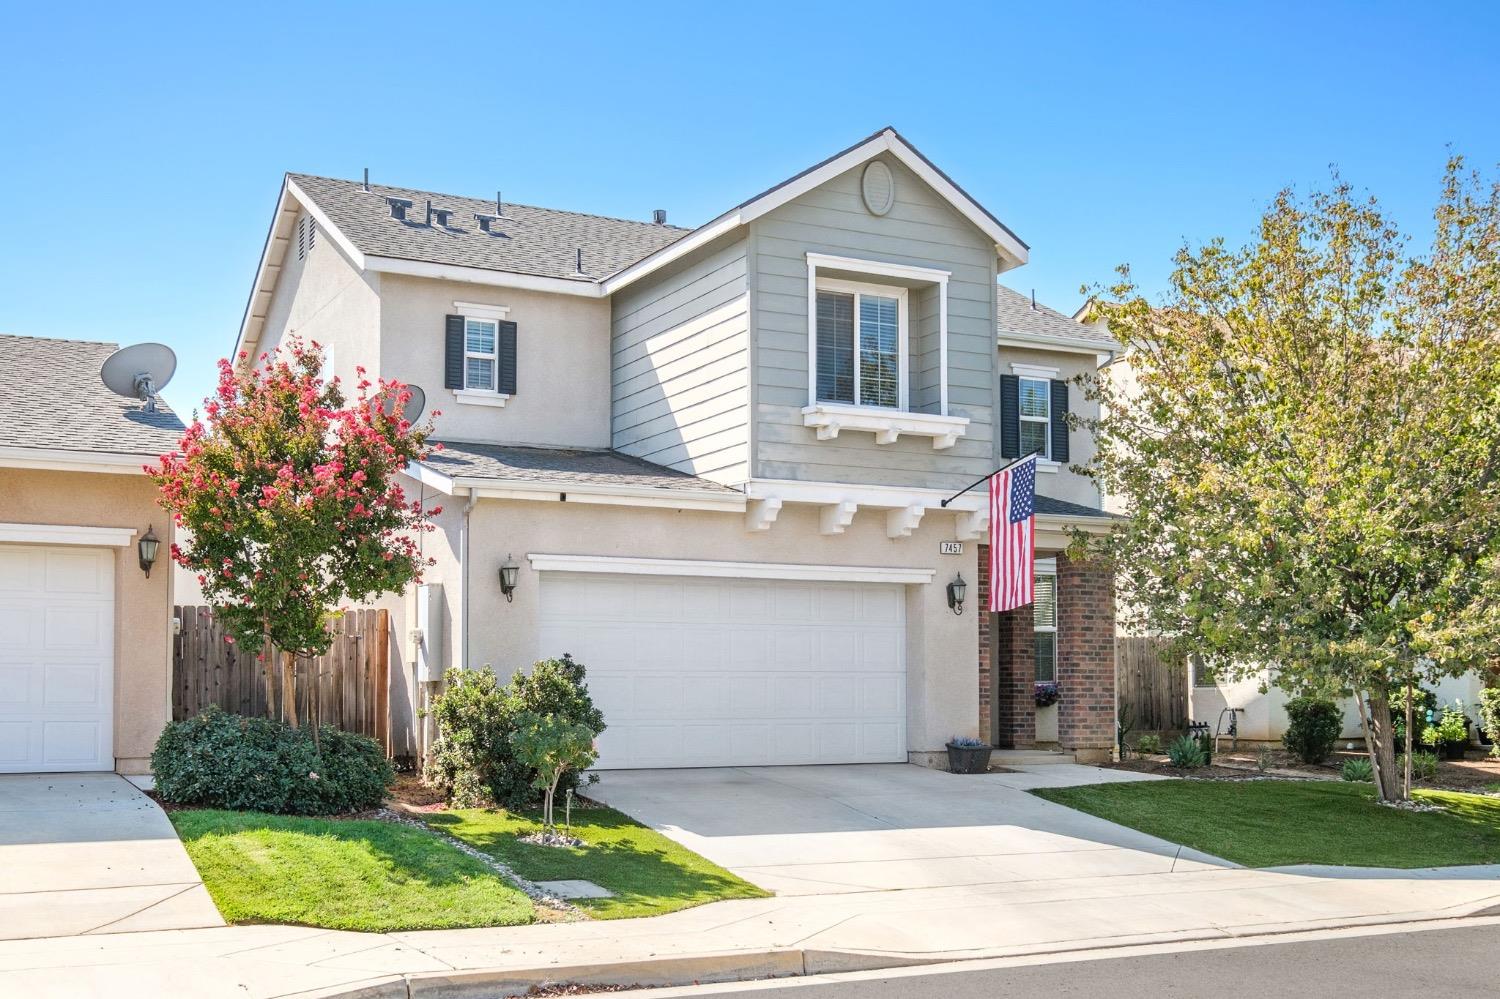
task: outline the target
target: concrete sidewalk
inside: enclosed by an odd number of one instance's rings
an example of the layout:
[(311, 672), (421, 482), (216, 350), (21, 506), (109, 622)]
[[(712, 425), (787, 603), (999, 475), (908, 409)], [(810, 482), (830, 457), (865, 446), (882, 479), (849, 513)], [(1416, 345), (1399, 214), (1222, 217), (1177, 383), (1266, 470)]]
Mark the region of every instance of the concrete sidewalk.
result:
[[(951, 865), (935, 864), (929, 883), (893, 889), (851, 883), (850, 870), (839, 870), (830, 889), (709, 905), (649, 919), (371, 935), (270, 925), (0, 942), (0, 994), (39, 997), (167, 995), (262, 997), (363, 991), (364, 996), (498, 994), (481, 972), (506, 970), (522, 981), (552, 976), (610, 981), (612, 964), (634, 963), (632, 981), (670, 983), (746, 974), (791, 974), (1190, 940), (1219, 940), (1270, 933), (1466, 916), (1500, 906), (1500, 867), (1431, 871), (1245, 870), (1201, 857), (1184, 864), (1176, 847), (1099, 821), (1026, 795), (1035, 810), (1012, 817), (1026, 836), (1050, 837), (1051, 853), (985, 863), (994, 876), (987, 882), (966, 874), (954, 885)], [(1023, 783), (1081, 780), (1088, 775), (1048, 766), (1055, 774), (998, 775)], [(974, 828), (952, 813), (926, 817), (925, 833)], [(902, 840), (894, 871), (919, 871), (926, 858), (905, 856), (919, 841)], [(1081, 858), (1107, 854), (1106, 874), (1075, 863)], [(889, 845), (890, 829), (872, 828), (881, 851)], [(821, 857), (814, 863), (845, 863), (837, 857)], [(595, 972), (562, 971), (587, 965)]]

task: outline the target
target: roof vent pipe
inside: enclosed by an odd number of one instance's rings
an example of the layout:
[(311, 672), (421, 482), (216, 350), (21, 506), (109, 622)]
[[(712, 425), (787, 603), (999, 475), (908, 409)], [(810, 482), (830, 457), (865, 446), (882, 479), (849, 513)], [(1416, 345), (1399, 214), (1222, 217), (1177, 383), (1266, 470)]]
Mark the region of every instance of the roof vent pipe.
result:
[(370, 191), (369, 178), (369, 168), (365, 167), (363, 171), (363, 175), (362, 190), (367, 193)]
[(667, 220), (667, 214), (666, 210), (660, 209), (653, 210), (653, 223), (657, 225), (665, 225)]
[(1034, 312), (1037, 307), (1036, 302), (1035, 289), (1034, 291), (1034, 287), (1031, 292), (1031, 307)]
[(426, 225), (431, 226), (433, 213), (432, 203), (429, 197), (426, 201)]
[(581, 247), (576, 249), (576, 273), (581, 275), (585, 273), (583, 267), (583, 260), (582, 251)]

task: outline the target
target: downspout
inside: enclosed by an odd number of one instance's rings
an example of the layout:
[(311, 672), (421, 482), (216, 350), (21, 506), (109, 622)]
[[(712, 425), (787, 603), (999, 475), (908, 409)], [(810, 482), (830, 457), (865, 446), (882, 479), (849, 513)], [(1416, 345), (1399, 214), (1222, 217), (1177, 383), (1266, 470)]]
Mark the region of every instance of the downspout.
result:
[[(477, 494), (470, 488), (462, 513), (462, 539), (459, 548), (459, 563), (458, 584), (460, 589), (456, 626), (460, 633), (461, 667), (467, 668), (469, 651), (468, 619), (469, 599), (469, 580), (470, 516), (477, 500)], [(422, 710), (423, 723), (421, 727), (421, 760), (425, 763), (437, 734), (431, 710), (434, 697), (440, 692), (442, 680), (424, 682)]]
[(477, 492), (471, 487), (463, 511), (463, 544), (460, 558), (461, 612), (462, 617), (461, 626), (461, 667), (468, 668), (469, 662), (469, 631), (468, 627), (470, 586), (469, 579), (470, 555), (471, 513), (477, 501)]

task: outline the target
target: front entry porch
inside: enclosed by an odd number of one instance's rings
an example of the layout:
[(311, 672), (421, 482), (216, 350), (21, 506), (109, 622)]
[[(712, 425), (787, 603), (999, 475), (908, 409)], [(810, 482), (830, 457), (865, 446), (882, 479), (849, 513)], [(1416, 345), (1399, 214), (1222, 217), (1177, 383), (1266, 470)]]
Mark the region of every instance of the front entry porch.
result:
[[(1038, 558), (1036, 603), (998, 614), (985, 612), (989, 597), (988, 548), (979, 545), (978, 596), (980, 732), (998, 748), (1016, 750), (1057, 747), (1084, 763), (1111, 759), (1115, 743), (1116, 717), (1113, 575), (1098, 564), (1072, 560), (1060, 553)], [(1059, 698), (1053, 707), (1037, 707), (1037, 682), (1055, 681)]]

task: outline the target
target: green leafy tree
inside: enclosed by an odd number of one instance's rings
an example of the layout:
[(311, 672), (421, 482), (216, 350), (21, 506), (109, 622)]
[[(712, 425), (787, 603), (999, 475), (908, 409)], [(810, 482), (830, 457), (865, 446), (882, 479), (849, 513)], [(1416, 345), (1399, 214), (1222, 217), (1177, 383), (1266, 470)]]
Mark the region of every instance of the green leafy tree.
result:
[(547, 830), (555, 827), (553, 811), (556, 791), (564, 773), (586, 770), (597, 758), (593, 731), (589, 726), (558, 715), (523, 712), (515, 718), (515, 728), (509, 739), (517, 760), (535, 771), (533, 786), (543, 793), (543, 825)]
[[(275, 354), (262, 354), (257, 365), (221, 360), (217, 394), (187, 430), (177, 450), (148, 470), (160, 488), (160, 503), (191, 536), (186, 544), (172, 546), (173, 560), (196, 574), (205, 596), (231, 640), (264, 658), (267, 641), (282, 653), (281, 717), (296, 727), (296, 660), (324, 654), (333, 641), (329, 623), (342, 602), (357, 602), (406, 588), (427, 564), (416, 543), (421, 532), (432, 529), (426, 518), (441, 511), (407, 498), (396, 477), (410, 462), (423, 458), (430, 426), (416, 427), (402, 415), (411, 393), (402, 383), (367, 381), (361, 368), (354, 398), (347, 400), (337, 378), (324, 381), (322, 348), (292, 337)], [(266, 669), (268, 706), (274, 699), (270, 664)]]
[(1089, 385), (1102, 414), (1089, 424), (1099, 448), (1087, 470), (1130, 511), (1121, 529), (1098, 545), (1115, 564), (1128, 623), (1172, 637), (1225, 676), (1272, 670), (1275, 683), (1296, 694), (1354, 693), (1365, 723), (1367, 747), (1382, 799), (1401, 799), (1410, 789), (1397, 772), (1390, 692), (1481, 666), (1500, 652), (1500, 300), (1500, 185), (1484, 182), (1455, 159), (1448, 165), (1429, 253), (1410, 256), (1407, 241), (1375, 201), (1357, 197), (1345, 182), (1305, 198), (1284, 191), (1267, 207), (1254, 242), (1233, 250), (1222, 240), (1179, 251), (1164, 303), (1148, 303), (1122, 268), (1119, 284), (1098, 292), (1098, 313), (1125, 348), (1127, 370), (1105, 368)]

